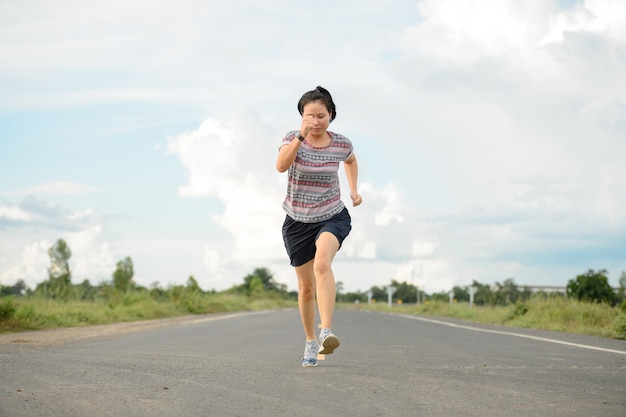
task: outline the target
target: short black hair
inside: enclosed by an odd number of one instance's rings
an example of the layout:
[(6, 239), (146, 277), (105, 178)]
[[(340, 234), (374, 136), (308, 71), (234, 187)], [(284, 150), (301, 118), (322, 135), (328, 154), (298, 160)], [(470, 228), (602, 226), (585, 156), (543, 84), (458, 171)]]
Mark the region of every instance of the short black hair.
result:
[(330, 121), (332, 122), (336, 117), (336, 107), (331, 95), (327, 90), (320, 86), (318, 86), (313, 90), (309, 91), (303, 94), (298, 103), (298, 110), (301, 116), (303, 114), (303, 110), (305, 105), (311, 102), (318, 101), (318, 100), (323, 102), (330, 114)]

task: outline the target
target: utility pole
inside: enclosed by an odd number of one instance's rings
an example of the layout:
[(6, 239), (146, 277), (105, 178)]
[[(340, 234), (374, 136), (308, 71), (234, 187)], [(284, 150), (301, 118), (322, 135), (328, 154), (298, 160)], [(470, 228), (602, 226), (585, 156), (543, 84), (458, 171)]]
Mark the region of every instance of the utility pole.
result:
[(392, 296), (394, 292), (395, 294), (396, 288), (392, 286), (390, 286), (386, 288), (386, 289), (388, 296), (388, 306), (391, 307), (392, 305)]
[(411, 272), (412, 282), (414, 289), (415, 287), (416, 295), (416, 305), (419, 305), (419, 292), (418, 288), (415, 284), (415, 279), (414, 277), (415, 271), (414, 267)]
[(467, 290), (469, 290), (469, 294), (470, 298), (469, 303), (469, 308), (471, 309), (473, 308), (474, 300), (474, 295), (476, 291), (477, 288), (473, 286), (472, 286)]

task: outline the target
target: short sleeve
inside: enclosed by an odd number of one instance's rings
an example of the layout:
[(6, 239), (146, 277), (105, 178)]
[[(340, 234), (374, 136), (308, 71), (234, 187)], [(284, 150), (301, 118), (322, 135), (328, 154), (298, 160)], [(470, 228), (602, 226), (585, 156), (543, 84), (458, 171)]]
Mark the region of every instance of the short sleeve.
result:
[(346, 156), (345, 154), (344, 161), (345, 161), (352, 155), (353, 151), (353, 146), (351, 142), (352, 141), (348, 141), (349, 147), (347, 149)]
[(296, 135), (297, 131), (291, 131), (286, 134), (286, 135), (282, 140), (280, 147), (279, 145), (279, 150), (284, 146), (290, 144), (296, 137)]
[(346, 137), (340, 134), (332, 133), (334, 137), (333, 146), (339, 161), (344, 161), (348, 159), (353, 152), (353, 146), (351, 141)]

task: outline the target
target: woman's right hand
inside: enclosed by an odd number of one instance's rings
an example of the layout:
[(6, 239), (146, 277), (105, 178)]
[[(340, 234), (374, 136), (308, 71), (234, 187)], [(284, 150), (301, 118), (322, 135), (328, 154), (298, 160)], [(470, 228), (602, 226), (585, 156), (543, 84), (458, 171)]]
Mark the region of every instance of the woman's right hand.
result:
[(307, 117), (303, 117), (301, 126), (300, 130), (300, 134), (304, 137), (306, 138), (309, 133), (315, 122), (315, 121), (313, 116), (309, 116)]

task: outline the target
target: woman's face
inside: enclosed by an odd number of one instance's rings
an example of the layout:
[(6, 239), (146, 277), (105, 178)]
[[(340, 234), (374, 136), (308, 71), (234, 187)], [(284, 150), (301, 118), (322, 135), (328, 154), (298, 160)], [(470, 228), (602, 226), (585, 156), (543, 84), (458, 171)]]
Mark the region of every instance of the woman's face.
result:
[(303, 118), (312, 120), (311, 134), (314, 136), (319, 136), (325, 133), (330, 123), (330, 114), (328, 110), (323, 102), (318, 100), (319, 101), (308, 102), (303, 108)]

